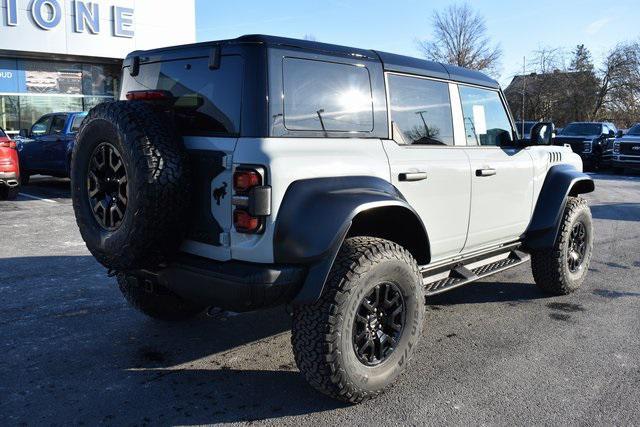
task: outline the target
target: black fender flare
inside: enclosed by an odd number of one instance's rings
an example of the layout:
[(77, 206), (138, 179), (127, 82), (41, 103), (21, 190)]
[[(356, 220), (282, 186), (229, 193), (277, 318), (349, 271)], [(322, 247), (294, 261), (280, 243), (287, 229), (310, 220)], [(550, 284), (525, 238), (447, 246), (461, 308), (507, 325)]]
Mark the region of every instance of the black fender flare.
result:
[(394, 206), (409, 210), (417, 218), (424, 232), (426, 240), (425, 245), (428, 245), (428, 237), (424, 225), (417, 214), (400, 193), (391, 183), (380, 178), (367, 176), (351, 176), (347, 177), (315, 178), (296, 181), (290, 185), (284, 196), (277, 215), (273, 241), (275, 262), (285, 264), (302, 264), (308, 266), (307, 275), (298, 294), (294, 299), (293, 303), (313, 303), (319, 298), (330, 270), (341, 246), (348, 233), (354, 218), (361, 212), (382, 207)]
[(531, 221), (525, 234), (524, 243), (527, 248), (534, 250), (552, 247), (556, 239), (563, 213), (569, 196), (593, 192), (595, 188), (593, 179), (585, 173), (579, 171), (572, 165), (563, 164), (552, 166), (548, 171), (535, 207)]

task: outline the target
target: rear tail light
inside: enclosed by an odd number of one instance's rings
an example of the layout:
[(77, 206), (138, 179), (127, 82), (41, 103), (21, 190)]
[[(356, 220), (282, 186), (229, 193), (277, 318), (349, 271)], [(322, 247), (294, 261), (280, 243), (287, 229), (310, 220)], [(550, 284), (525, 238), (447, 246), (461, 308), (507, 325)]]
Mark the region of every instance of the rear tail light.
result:
[(130, 101), (138, 100), (145, 101), (165, 101), (173, 99), (171, 92), (160, 90), (143, 90), (141, 91), (131, 91), (126, 94), (126, 99)]
[(261, 230), (262, 223), (261, 218), (255, 217), (250, 214), (246, 210), (240, 209), (236, 209), (233, 214), (234, 225), (237, 231), (241, 233), (255, 233)]
[(239, 169), (234, 172), (233, 179), (233, 185), (235, 192), (243, 194), (249, 192), (253, 188), (262, 185), (262, 175), (258, 171), (250, 169)]
[(259, 233), (263, 231), (265, 222), (265, 218), (271, 214), (271, 188), (264, 185), (264, 168), (260, 167), (238, 167), (233, 174), (233, 185), (234, 195), (232, 199), (232, 203), (236, 208), (233, 214), (233, 220), (236, 231), (240, 233)]
[(1, 141), (0, 143), (0, 147), (5, 148), (16, 149), (17, 146), (16, 145), (15, 141)]

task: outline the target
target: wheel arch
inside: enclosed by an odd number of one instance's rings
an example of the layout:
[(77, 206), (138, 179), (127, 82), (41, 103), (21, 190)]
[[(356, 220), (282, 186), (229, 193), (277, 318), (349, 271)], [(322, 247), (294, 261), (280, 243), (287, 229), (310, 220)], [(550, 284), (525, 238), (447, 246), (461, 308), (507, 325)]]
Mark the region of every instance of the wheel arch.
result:
[[(316, 178), (297, 181), (290, 185), (282, 201), (276, 220), (274, 235), (274, 262), (286, 264), (302, 264), (308, 267), (307, 275), (294, 303), (311, 303), (317, 300), (321, 294), (327, 277), (342, 244), (347, 237), (364, 235), (391, 240), (405, 247), (421, 263), (428, 263), (430, 257), (427, 231), (418, 215), (394, 186), (381, 178), (366, 176)], [(424, 239), (422, 248), (420, 248), (420, 239)]]
[(571, 165), (555, 165), (549, 169), (536, 204), (531, 221), (525, 235), (524, 242), (526, 247), (534, 250), (551, 247), (555, 241), (568, 198), (595, 191), (595, 185), (593, 179), (585, 173), (579, 171)]

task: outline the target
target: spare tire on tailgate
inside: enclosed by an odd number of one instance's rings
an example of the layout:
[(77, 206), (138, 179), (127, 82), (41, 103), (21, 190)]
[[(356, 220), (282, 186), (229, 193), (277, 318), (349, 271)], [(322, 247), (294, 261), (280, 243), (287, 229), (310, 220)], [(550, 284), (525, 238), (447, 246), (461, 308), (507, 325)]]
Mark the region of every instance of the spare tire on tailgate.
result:
[(73, 208), (82, 237), (91, 253), (107, 268), (120, 271), (154, 267), (166, 260), (176, 251), (184, 236), (187, 226), (186, 214), (189, 207), (190, 183), (188, 157), (181, 137), (177, 134), (168, 117), (145, 102), (137, 101), (120, 101), (98, 105), (89, 112), (79, 131), (73, 152), (71, 171)]

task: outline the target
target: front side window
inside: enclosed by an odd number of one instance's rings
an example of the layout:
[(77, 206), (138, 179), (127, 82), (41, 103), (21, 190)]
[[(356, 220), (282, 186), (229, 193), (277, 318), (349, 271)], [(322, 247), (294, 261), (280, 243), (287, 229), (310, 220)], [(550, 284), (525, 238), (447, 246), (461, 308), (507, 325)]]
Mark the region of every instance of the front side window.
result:
[(284, 125), (288, 130), (303, 131), (371, 132), (373, 128), (373, 103), (369, 72), (366, 68), (361, 66), (291, 58), (285, 58), (283, 64), (284, 114)]
[(46, 135), (48, 133), (50, 125), (52, 120), (52, 116), (46, 116), (37, 121), (33, 126), (31, 130), (31, 135), (35, 137), (40, 136)]
[(467, 145), (495, 146), (508, 145), (513, 141), (512, 129), (508, 115), (497, 91), (466, 86), (460, 85), (459, 90), (462, 105)]
[(51, 129), (51, 133), (54, 134), (59, 134), (63, 132), (65, 123), (66, 121), (66, 116), (58, 115), (59, 116), (54, 116), (52, 123)]
[(390, 74), (388, 77), (391, 117), (395, 129), (401, 132), (404, 140), (407, 144), (444, 145), (454, 145), (452, 116), (449, 89), (447, 83), (412, 77)]

